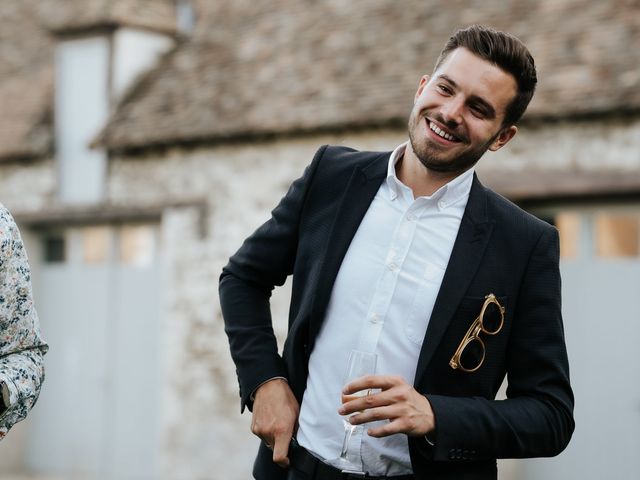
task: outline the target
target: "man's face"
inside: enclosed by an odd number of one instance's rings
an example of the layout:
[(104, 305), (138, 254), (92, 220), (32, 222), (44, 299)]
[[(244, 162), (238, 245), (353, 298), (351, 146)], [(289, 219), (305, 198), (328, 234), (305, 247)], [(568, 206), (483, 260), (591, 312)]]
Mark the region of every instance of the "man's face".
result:
[(463, 48), (453, 50), (432, 75), (422, 77), (415, 99), (415, 104), (409, 119), (409, 135), (412, 150), (423, 165), (431, 170), (446, 173), (459, 174), (474, 165), (488, 148), (495, 152), (511, 139), (517, 130), (515, 126), (502, 127), (506, 109), (517, 93), (517, 84), (513, 77), (496, 66)]

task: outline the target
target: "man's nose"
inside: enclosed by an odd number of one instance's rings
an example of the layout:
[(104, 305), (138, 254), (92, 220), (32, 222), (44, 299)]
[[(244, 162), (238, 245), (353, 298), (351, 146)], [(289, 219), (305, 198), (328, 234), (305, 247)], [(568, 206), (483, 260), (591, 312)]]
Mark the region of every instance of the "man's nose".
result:
[(462, 99), (452, 98), (442, 106), (440, 111), (444, 121), (447, 125), (451, 125), (455, 126), (460, 124), (462, 120), (462, 115), (464, 104)]

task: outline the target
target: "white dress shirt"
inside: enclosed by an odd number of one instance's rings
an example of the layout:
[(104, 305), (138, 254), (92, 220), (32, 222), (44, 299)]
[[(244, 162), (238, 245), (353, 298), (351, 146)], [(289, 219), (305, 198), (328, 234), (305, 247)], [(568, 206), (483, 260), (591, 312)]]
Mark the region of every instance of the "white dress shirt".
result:
[[(327, 463), (334, 463), (340, 453), (344, 436), (344, 423), (338, 412), (350, 351), (354, 349), (377, 353), (376, 374), (401, 376), (413, 385), (419, 355), (428, 324), (469, 196), (474, 170), (469, 170), (442, 187), (431, 196), (414, 198), (413, 191), (397, 179), (395, 167), (404, 154), (406, 144), (402, 144), (390, 155), (387, 177), (379, 189), (353, 239), (342, 263), (334, 285), (324, 321), (309, 360), (309, 376), (301, 407), (297, 440), (302, 446)], [(406, 434), (400, 434), (378, 439), (371, 437), (361, 427), (353, 436), (348, 449), (354, 454), (348, 458), (362, 466), (362, 471), (377, 476), (390, 476), (412, 473)]]

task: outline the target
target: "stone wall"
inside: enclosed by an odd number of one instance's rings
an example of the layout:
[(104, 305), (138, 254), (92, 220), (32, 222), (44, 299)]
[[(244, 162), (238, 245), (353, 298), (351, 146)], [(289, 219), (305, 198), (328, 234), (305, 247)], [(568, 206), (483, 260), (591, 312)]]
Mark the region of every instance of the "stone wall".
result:
[(42, 210), (55, 201), (57, 188), (56, 179), (56, 168), (54, 160), (50, 158), (42, 161), (24, 162), (15, 162), (0, 164), (0, 201), (12, 212), (28, 211), (29, 212)]
[[(371, 149), (384, 149), (401, 141), (403, 133), (381, 132), (377, 135), (362, 135), (352, 138), (333, 136), (201, 149), (193, 151), (171, 150), (160, 160), (155, 156), (112, 159), (107, 194), (110, 202), (121, 204), (159, 204), (170, 201), (205, 200), (205, 211), (194, 207), (167, 208), (163, 217), (164, 252), (169, 284), (165, 339), (166, 390), (164, 396), (162, 471), (167, 479), (189, 480), (213, 478), (211, 472), (215, 470), (215, 478), (248, 479), (258, 441), (250, 432), (250, 413), (241, 416), (235, 369), (231, 361), (217, 294), (218, 277), (229, 256), (240, 246), (243, 239), (268, 218), (270, 211), (311, 160), (318, 146), (325, 143), (345, 143)], [(282, 340), (286, 331), (289, 290), (288, 285), (275, 291), (272, 301), (275, 331)]]
[(537, 198), (611, 194), (640, 191), (640, 119), (636, 117), (604, 119), (597, 121), (552, 122), (548, 124), (525, 125), (512, 141), (506, 147), (492, 155), (487, 155), (480, 162), (478, 170), (485, 183), (510, 197), (527, 198)]

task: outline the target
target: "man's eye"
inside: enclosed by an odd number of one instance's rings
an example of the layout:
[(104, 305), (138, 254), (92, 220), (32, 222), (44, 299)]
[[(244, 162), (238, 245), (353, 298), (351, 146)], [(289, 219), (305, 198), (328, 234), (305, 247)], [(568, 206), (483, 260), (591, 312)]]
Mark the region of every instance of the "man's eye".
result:
[(451, 94), (451, 91), (447, 86), (443, 85), (438, 85), (438, 89), (443, 93), (447, 94)]
[(478, 117), (483, 118), (487, 116), (486, 112), (485, 111), (482, 107), (476, 105), (472, 105), (470, 108), (473, 114)]

